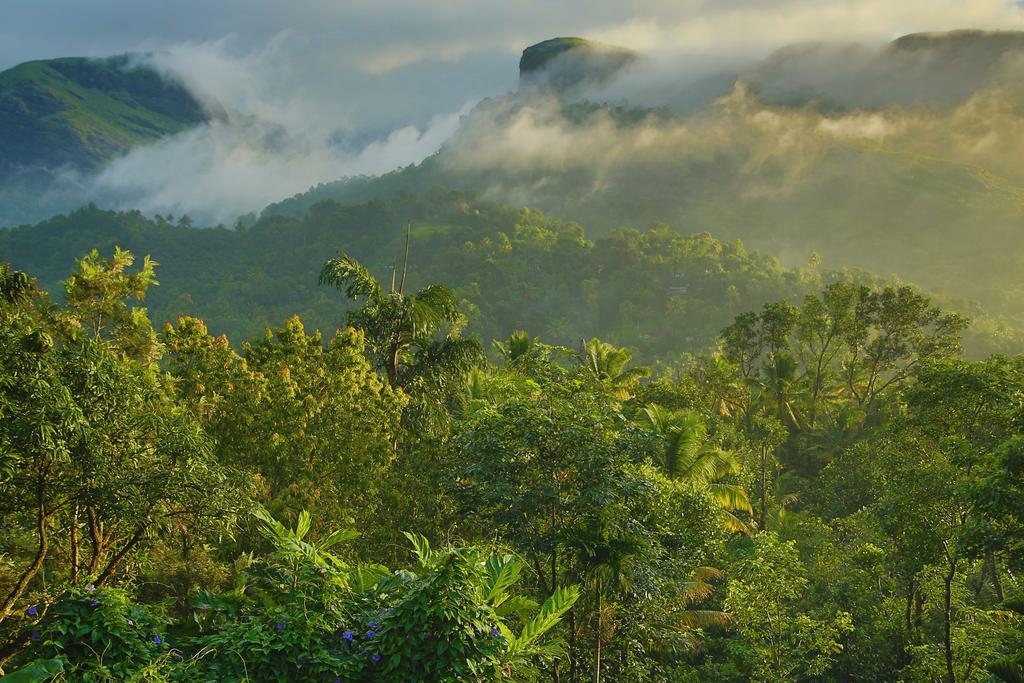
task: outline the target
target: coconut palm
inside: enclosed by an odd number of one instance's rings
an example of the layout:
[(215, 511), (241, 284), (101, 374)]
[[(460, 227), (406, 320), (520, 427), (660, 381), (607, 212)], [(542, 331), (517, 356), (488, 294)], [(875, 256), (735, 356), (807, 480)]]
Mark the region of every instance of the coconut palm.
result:
[(658, 459), (659, 464), (668, 477), (688, 481), (708, 489), (726, 514), (726, 525), (729, 530), (744, 533), (748, 532), (747, 526), (732, 513), (741, 511), (750, 513), (751, 507), (746, 491), (740, 486), (722, 481), (729, 476), (739, 474), (739, 463), (734, 453), (708, 445), (707, 427), (701, 416), (691, 410), (670, 410), (656, 404), (650, 404), (644, 408), (647, 423), (663, 440), (663, 448)]
[(684, 636), (688, 645), (695, 650), (702, 647), (697, 635), (711, 626), (723, 627), (732, 624), (730, 614), (717, 610), (697, 609), (693, 608), (708, 599), (714, 591), (714, 581), (722, 580), (725, 576), (720, 569), (705, 566), (696, 568), (690, 578), (680, 586), (678, 609), (673, 611), (656, 625)]
[(519, 330), (512, 333), (507, 341), (504, 342), (496, 340), (493, 343), (495, 347), (506, 360), (507, 364), (512, 364), (518, 359), (527, 355), (537, 346), (537, 341), (524, 331)]
[(338, 256), (326, 262), (320, 274), (319, 283), (331, 285), (344, 292), (350, 299), (363, 301), (362, 306), (347, 313), (347, 325), (364, 331), (368, 354), (393, 388), (401, 388), (413, 398), (407, 415), (426, 429), (433, 429), (441, 419), (439, 410), (464, 387), (466, 372), (484, 362), (482, 346), (474, 339), (464, 338), (460, 334), (465, 322), (453, 290), (441, 285), (429, 285), (411, 294), (405, 292), (407, 261), (397, 288), (393, 277), (390, 289), (386, 290), (365, 266), (341, 251)]
[(633, 356), (628, 349), (615, 346), (593, 337), (589, 342), (582, 342), (579, 357), (581, 362), (598, 380), (607, 384), (613, 389), (617, 397), (623, 399), (628, 398), (631, 391), (641, 379), (650, 375), (650, 370), (645, 367), (628, 368)]

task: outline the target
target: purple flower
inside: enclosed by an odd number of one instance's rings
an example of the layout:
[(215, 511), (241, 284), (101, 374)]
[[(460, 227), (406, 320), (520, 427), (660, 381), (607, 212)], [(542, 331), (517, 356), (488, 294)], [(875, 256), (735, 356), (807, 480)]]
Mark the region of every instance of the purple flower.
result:
[(340, 677), (336, 677), (334, 680), (334, 683), (341, 683), (341, 681)]
[(354, 637), (351, 631), (347, 630), (345, 630), (342, 634), (343, 639), (347, 640), (348, 641), (352, 641)]
[(498, 627), (494, 626), (491, 631), (493, 635), (497, 636), (500, 635), (500, 631)]
[(37, 631), (32, 631), (30, 634), (30, 638), (34, 640), (39, 638), (41, 634)]
[(135, 624), (135, 623), (132, 619), (128, 619), (126, 623), (130, 626), (134, 626)]
[(93, 600), (90, 602), (90, 606), (94, 607), (98, 605), (99, 604), (97, 600)]
[(36, 605), (30, 605), (27, 610), (27, 614), (29, 617), (33, 617), (37, 616), (38, 612)]
[(96, 590), (96, 588), (94, 584), (89, 584), (86, 589), (87, 590), (91, 592)]
[(378, 625), (378, 622), (374, 621), (370, 621), (368, 626), (372, 629), (377, 629)]
[(376, 632), (372, 629), (367, 631), (366, 636), (368, 639), (372, 639), (376, 634)]
[(159, 645), (163, 642), (161, 637), (158, 635), (153, 637), (153, 641), (154, 643)]
[(379, 662), (381, 659), (380, 655), (375, 654), (371, 656), (371, 660), (375, 663)]
[(278, 622), (277, 623), (275, 627), (278, 631), (283, 631), (285, 628), (285, 622), (282, 620)]

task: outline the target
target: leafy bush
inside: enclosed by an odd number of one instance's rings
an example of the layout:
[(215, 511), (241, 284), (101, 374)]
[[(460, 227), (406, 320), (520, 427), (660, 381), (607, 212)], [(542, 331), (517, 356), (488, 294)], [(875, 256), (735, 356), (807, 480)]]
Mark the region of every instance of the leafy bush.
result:
[[(479, 681), (535, 678), (535, 662), (559, 656), (561, 643), (541, 640), (579, 598), (576, 588), (559, 588), (543, 605), (510, 593), (524, 566), (512, 555), (495, 555), (477, 547), (453, 548), (434, 553), (425, 537), (409, 534), (418, 559), (413, 570), (392, 572), (379, 565), (349, 565), (330, 551), (356, 534), (340, 530), (315, 543), (306, 539), (312, 523), (309, 513), (302, 513), (294, 530), (286, 527), (262, 510), (257, 513), (264, 534), (274, 549), (247, 568), (236, 586), (223, 594), (200, 592), (190, 600), (191, 618), (174, 624), (156, 608), (133, 603), (123, 591), (91, 587), (71, 589), (50, 606), (31, 634), (32, 642), (18, 660), (20, 680), (47, 680), (61, 668), (75, 681), (317, 681), (350, 682), (385, 680)], [(523, 621), (517, 633), (512, 629), (516, 620)]]
[(179, 658), (172, 648), (167, 634), (169, 624), (158, 608), (136, 604), (121, 590), (91, 586), (70, 588), (46, 609), (45, 615), (30, 631), (33, 643), (29, 650), (31, 660), (58, 660), (64, 663), (63, 671), (69, 679), (86, 683), (93, 681), (155, 681), (170, 680), (167, 676)]

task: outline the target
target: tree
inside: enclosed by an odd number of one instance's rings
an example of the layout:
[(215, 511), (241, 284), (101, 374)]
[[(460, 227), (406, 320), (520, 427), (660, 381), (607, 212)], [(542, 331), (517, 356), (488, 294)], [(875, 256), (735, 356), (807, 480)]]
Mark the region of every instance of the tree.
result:
[(641, 378), (650, 376), (650, 370), (644, 367), (628, 368), (633, 356), (627, 348), (620, 348), (593, 337), (589, 342), (582, 343), (579, 355), (580, 363), (599, 381), (605, 383), (612, 388), (617, 398), (624, 399), (629, 397), (631, 391)]
[[(941, 566), (941, 597), (938, 610), (944, 679), (950, 683), (969, 679), (968, 672), (975, 664), (958, 650), (957, 626), (971, 607), (957, 608), (957, 590), (964, 573), (977, 558), (984, 558), (985, 572), (998, 601), (1002, 599), (999, 558), (995, 554), (1002, 544), (986, 542), (984, 530), (1000, 518), (987, 518), (985, 505), (977, 506), (970, 495), (998, 475), (1000, 447), (1014, 435), (1024, 397), (1020, 362), (996, 357), (978, 363), (950, 358), (929, 361), (916, 368), (916, 382), (906, 389), (907, 417), (893, 423), (876, 444), (878, 464), (874, 510), (898, 547), (897, 556), (909, 574), (925, 577)], [(961, 638), (958, 646), (965, 651), (973, 650), (971, 643)]]
[[(15, 462), (8, 485), (11, 493), (0, 502), (0, 513), (10, 525), (24, 524), (30, 516), (39, 549), (2, 601), (0, 619), (5, 618), (48, 557), (61, 550), (65, 578), (76, 583), (84, 574), (98, 586), (113, 577), (133, 553), (163, 530), (187, 528), (198, 534), (220, 527), (239, 511), (238, 481), (211, 459), (208, 439), (190, 413), (178, 406), (172, 385), (156, 365), (158, 345), (143, 313), (116, 299), (122, 294), (141, 295), (152, 278), (151, 267), (127, 274), (132, 256), (117, 249), (113, 261), (101, 262), (94, 254), (81, 261), (67, 284), (67, 303), (62, 307), (52, 307), (40, 293), (30, 294), (14, 309), (6, 302), (0, 320), (0, 360), (3, 364), (0, 401), (0, 450)], [(79, 535), (84, 524), (92, 545), (88, 562), (81, 558)], [(66, 546), (51, 535), (54, 524), (67, 534)]]
[(347, 325), (365, 331), (367, 350), (374, 365), (385, 373), (391, 388), (401, 388), (413, 397), (409, 418), (428, 430), (439, 428), (444, 419), (438, 410), (460, 390), (466, 371), (484, 361), (483, 350), (478, 341), (460, 336), (465, 321), (453, 292), (443, 285), (429, 285), (410, 295), (405, 294), (407, 259), (397, 290), (393, 279), (390, 290), (386, 291), (365, 266), (345, 253), (326, 262), (320, 274), (320, 282), (341, 289), (351, 300), (363, 299), (363, 306), (346, 314)]
[(689, 410), (670, 411), (655, 404), (650, 404), (643, 409), (648, 423), (663, 442), (662, 452), (657, 460), (669, 478), (686, 480), (699, 487), (706, 487), (711, 493), (725, 512), (726, 525), (730, 531), (748, 533), (747, 526), (732, 513), (752, 511), (746, 492), (742, 486), (722, 481), (740, 473), (740, 463), (733, 452), (712, 447), (708, 442), (708, 431), (705, 421), (696, 412)]
[[(528, 394), (508, 393), (496, 402), (467, 414), (458, 424), (449, 452), (447, 487), (457, 504), (462, 529), (483, 537), (500, 536), (531, 562), (542, 594), (563, 581), (580, 582), (585, 589), (579, 605), (568, 617), (569, 680), (578, 680), (589, 667), (593, 676), (603, 675), (607, 665), (623, 676), (634, 648), (651, 639), (689, 641), (689, 632), (679, 613), (683, 585), (699, 562), (704, 545), (723, 530), (721, 512), (708, 491), (684, 480), (672, 481), (645, 462), (656, 448), (653, 433), (637, 430), (621, 415), (613, 387), (595, 381), (587, 368), (555, 368), (534, 375), (538, 389)], [(650, 616), (661, 626), (654, 627), (645, 619), (654, 602), (652, 595), (666, 595), (664, 610)], [(589, 656), (583, 644), (591, 642)]]
[(168, 367), (179, 382), (186, 400), (215, 439), (218, 461), (257, 475), (263, 488), (261, 499), (274, 513), (293, 521), (302, 509), (313, 510), (319, 518), (357, 522), (368, 532), (378, 531), (374, 519), (381, 513), (377, 488), (394, 459), (392, 448), (405, 399), (382, 382), (363, 356), (364, 336), (355, 330), (341, 331), (325, 348), (319, 333), (308, 334), (298, 317), (244, 345), (241, 355), (232, 351), (225, 338), (210, 337), (202, 321), (182, 317), (176, 326), (167, 326), (164, 337), (168, 350)]
[(743, 640), (734, 647), (753, 681), (778, 682), (822, 675), (827, 671), (842, 648), (841, 637), (852, 628), (849, 614), (841, 612), (811, 616), (801, 604), (808, 582), (805, 569), (792, 542), (782, 542), (771, 532), (761, 532), (754, 537), (753, 546), (739, 561), (730, 574), (725, 604)]

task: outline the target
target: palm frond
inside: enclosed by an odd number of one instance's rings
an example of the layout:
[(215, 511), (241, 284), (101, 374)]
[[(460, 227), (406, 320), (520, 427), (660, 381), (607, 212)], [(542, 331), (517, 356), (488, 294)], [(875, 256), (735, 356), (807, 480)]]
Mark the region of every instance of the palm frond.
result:
[(674, 630), (681, 631), (686, 631), (699, 628), (706, 628), (712, 626), (729, 626), (732, 622), (732, 617), (727, 613), (714, 610), (686, 610), (676, 614), (675, 625), (668, 626)]
[(682, 474), (687, 479), (704, 484), (718, 481), (727, 476), (740, 474), (740, 464), (732, 452), (718, 449), (709, 449), (697, 452), (689, 463), (685, 465)]
[(419, 336), (430, 336), (434, 334), (445, 324), (455, 324), (460, 320), (461, 314), (459, 310), (457, 297), (451, 289), (442, 285), (430, 285), (415, 293), (412, 299), (411, 317), (415, 334)]
[(731, 513), (727, 511), (723, 511), (723, 523), (727, 531), (734, 533), (739, 533), (748, 536), (750, 535), (750, 530), (747, 524)]
[(730, 511), (751, 512), (752, 508), (749, 499), (745, 490), (742, 486), (732, 484), (714, 483), (710, 483), (708, 489), (712, 495), (722, 508), (724, 510)]
[(338, 257), (328, 260), (321, 270), (318, 280), (319, 284), (327, 284), (344, 291), (349, 298), (353, 299), (364, 296), (370, 299), (378, 299), (381, 294), (380, 284), (367, 268), (358, 261), (343, 252), (339, 252)]
[(564, 614), (575, 604), (579, 597), (579, 589), (576, 585), (566, 587), (558, 587), (550, 597), (545, 601), (537, 615), (524, 625), (520, 633), (509, 645), (510, 652), (516, 652), (524, 650), (545, 633), (556, 625)]

